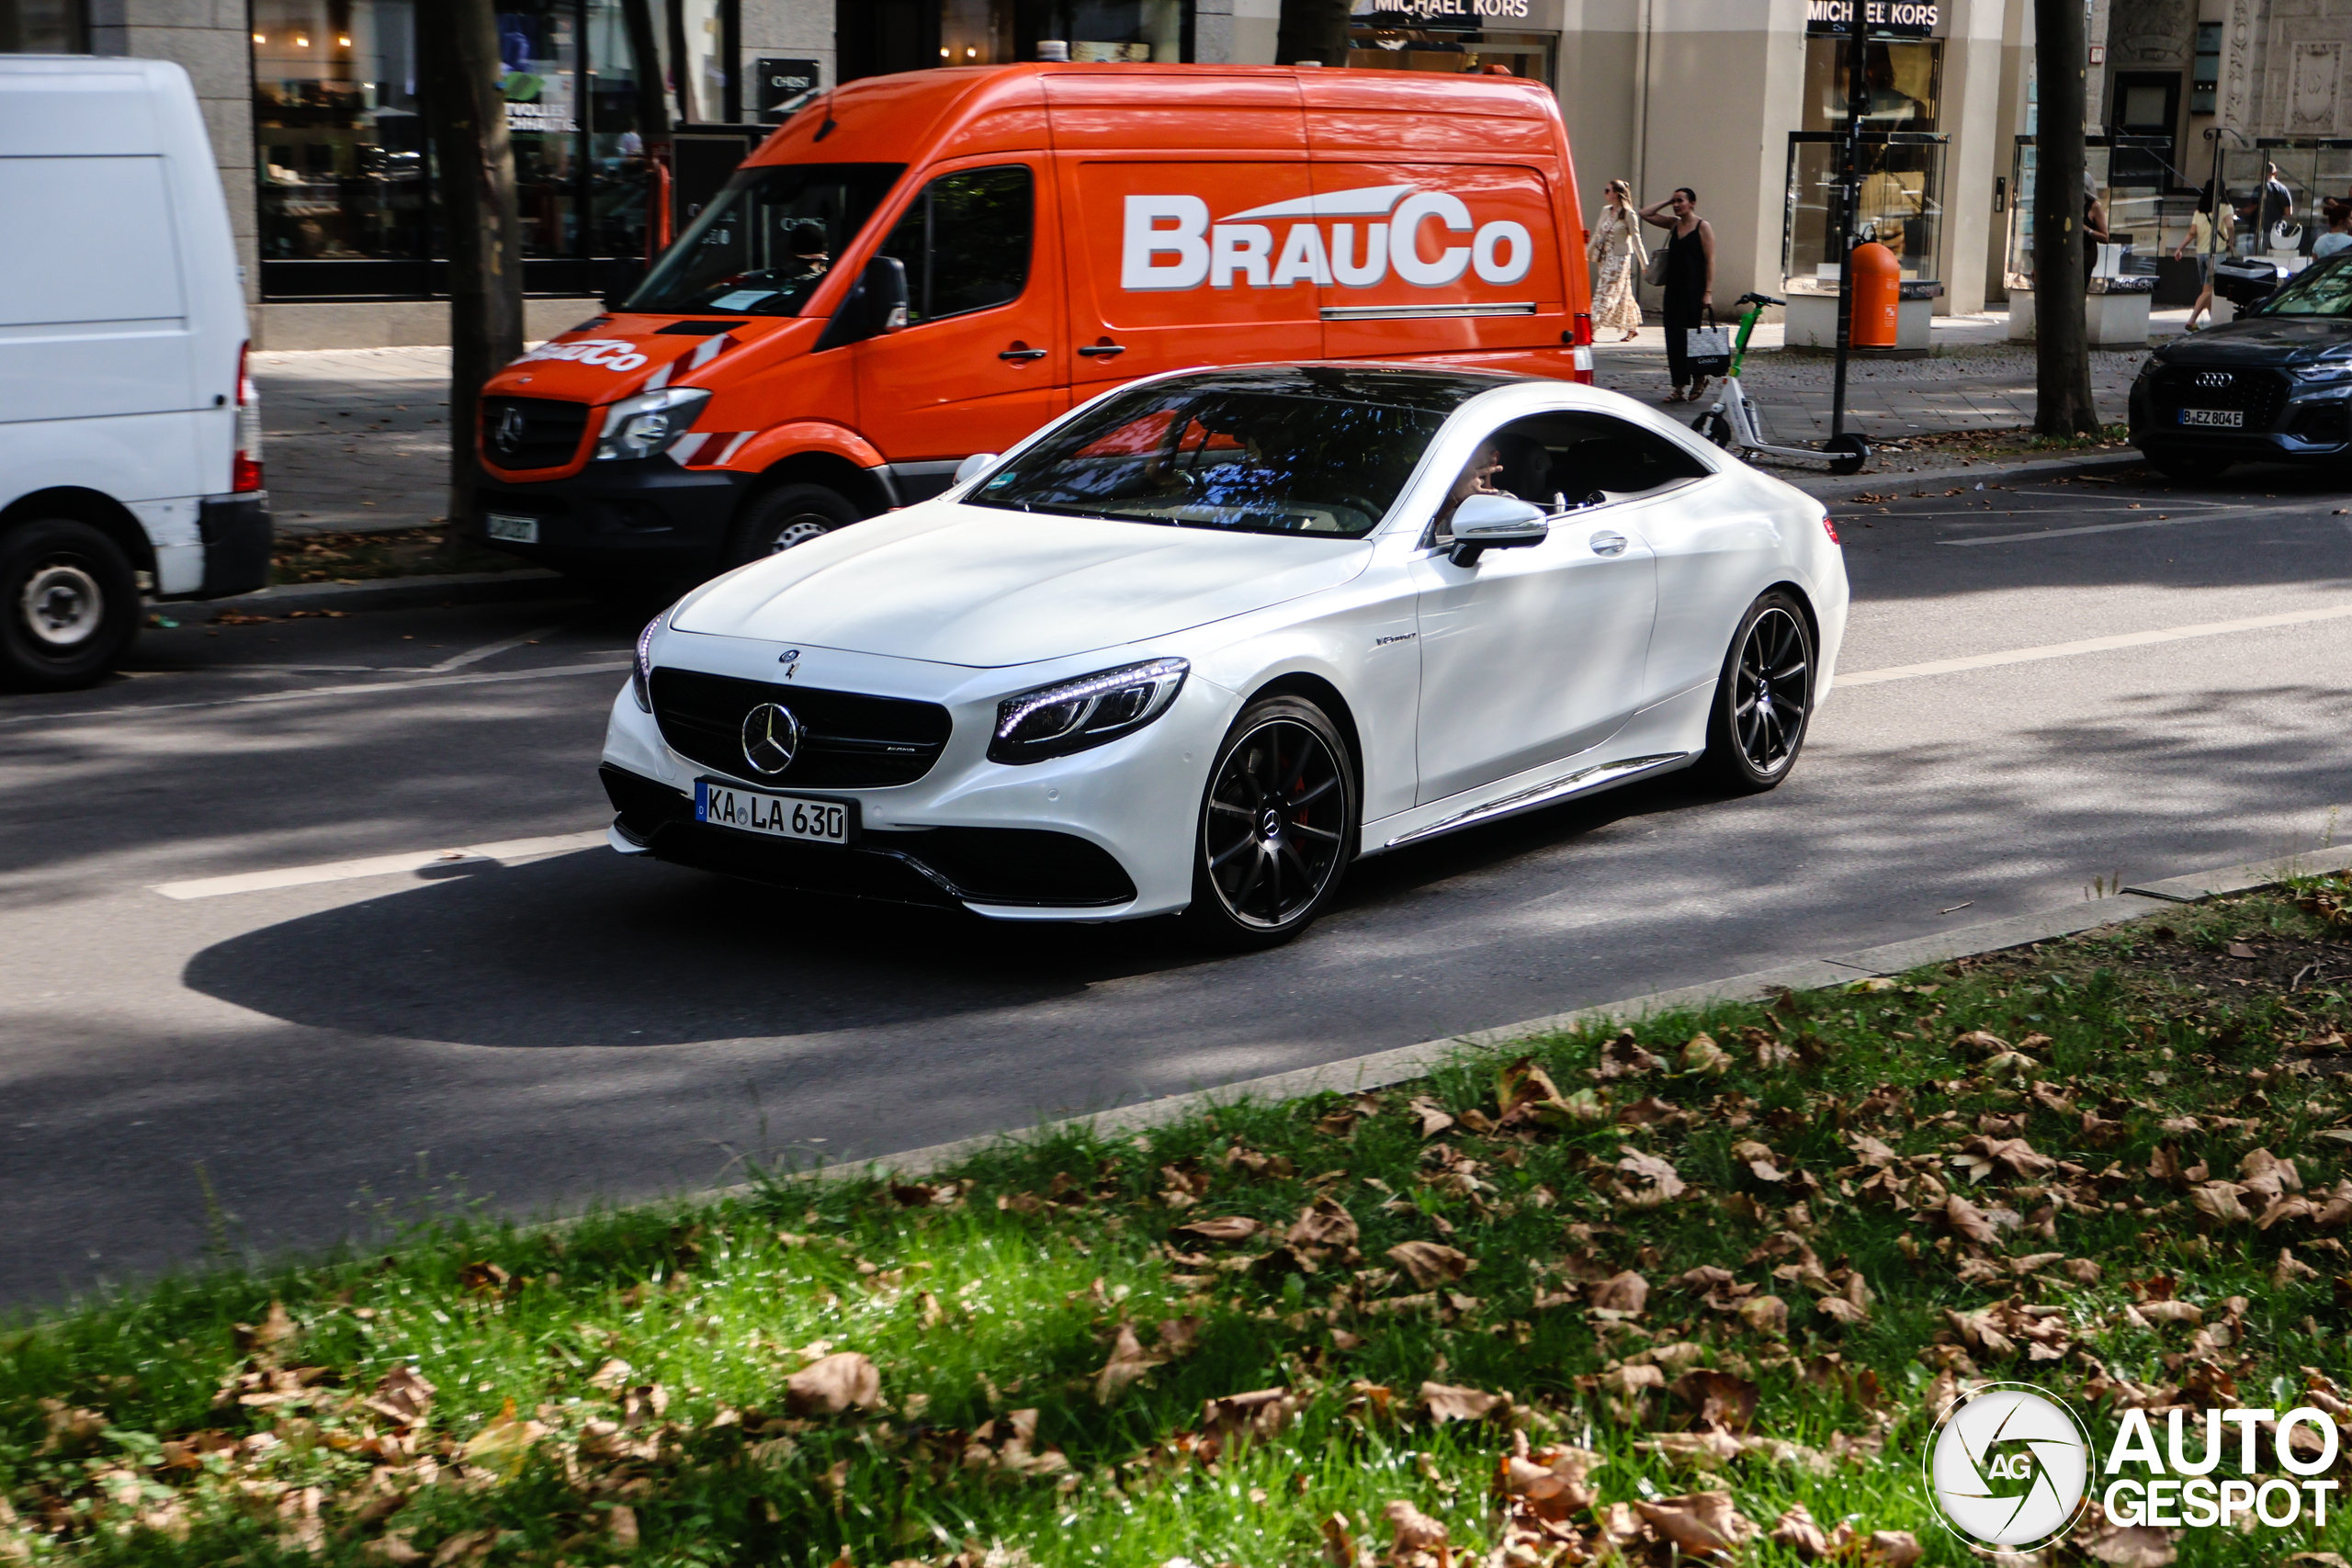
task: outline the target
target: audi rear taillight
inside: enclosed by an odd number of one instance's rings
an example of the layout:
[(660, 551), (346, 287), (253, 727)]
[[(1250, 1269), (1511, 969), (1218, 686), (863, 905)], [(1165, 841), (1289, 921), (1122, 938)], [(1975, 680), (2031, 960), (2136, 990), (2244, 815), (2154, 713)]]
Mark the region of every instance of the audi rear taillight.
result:
[(1570, 338), (1572, 349), (1572, 379), (1578, 384), (1592, 385), (1594, 366), (1592, 320), (1589, 313), (1576, 313), (1573, 317), (1573, 329)]
[(237, 492), (260, 491), (264, 487), (258, 396), (247, 367), (249, 344), (241, 344), (236, 376), (236, 427), (232, 491)]

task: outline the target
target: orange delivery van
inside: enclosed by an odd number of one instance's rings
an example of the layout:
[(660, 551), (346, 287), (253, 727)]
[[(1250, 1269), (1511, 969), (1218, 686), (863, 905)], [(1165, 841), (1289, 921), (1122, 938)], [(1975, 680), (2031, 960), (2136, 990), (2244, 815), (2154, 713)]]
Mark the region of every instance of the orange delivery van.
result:
[(582, 576), (631, 579), (714, 572), (945, 490), (967, 456), (1004, 451), (1076, 402), (1140, 376), (1193, 367), (1272, 361), (1419, 358), (1589, 381), (1589, 288), (1569, 146), (1555, 99), (1530, 80), (1398, 71), (1055, 62), (936, 70), (855, 81), (803, 108), (763, 144), (622, 304), (526, 354), (487, 383), (481, 405), (481, 528), (491, 544)]

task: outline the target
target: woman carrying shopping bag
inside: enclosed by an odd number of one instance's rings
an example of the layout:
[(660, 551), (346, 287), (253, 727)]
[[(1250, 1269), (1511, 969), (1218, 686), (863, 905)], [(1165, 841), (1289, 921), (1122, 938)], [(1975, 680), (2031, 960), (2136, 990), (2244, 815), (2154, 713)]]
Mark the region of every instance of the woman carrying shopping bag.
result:
[(1664, 319), (1670, 376), (1675, 389), (1665, 400), (1673, 403), (1695, 401), (1703, 391), (1708, 377), (1694, 372), (1686, 333), (1701, 327), (1702, 313), (1711, 311), (1715, 245), (1712, 226), (1698, 214), (1695, 190), (1679, 186), (1669, 199), (1642, 210), (1640, 217), (1671, 231), (1663, 254)]
[(1649, 259), (1640, 235), (1627, 181), (1613, 178), (1606, 187), (1605, 205), (1588, 244), (1589, 269), (1591, 275), (1592, 315), (1597, 330), (1618, 329), (1623, 333), (1619, 342), (1634, 341), (1643, 320), (1634, 284)]

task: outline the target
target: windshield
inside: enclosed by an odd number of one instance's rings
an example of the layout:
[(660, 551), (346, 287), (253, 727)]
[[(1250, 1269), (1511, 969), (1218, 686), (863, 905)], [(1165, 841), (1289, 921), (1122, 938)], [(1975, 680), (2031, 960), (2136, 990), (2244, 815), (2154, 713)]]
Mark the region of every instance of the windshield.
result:
[(672, 313), (719, 312), (789, 316), (797, 312), (903, 172), (901, 164), (781, 164), (741, 170), (668, 251), (627, 304), (629, 310)]
[(2352, 316), (2352, 255), (2332, 257), (2303, 270), (2279, 288), (2261, 308), (2259, 314), (2273, 316)]
[(1374, 374), (1309, 370), (1160, 382), (1112, 397), (1016, 457), (967, 500), (983, 506), (1244, 532), (1362, 538), (1385, 516), (1452, 408), (1496, 382), (1425, 375), (1385, 388)]

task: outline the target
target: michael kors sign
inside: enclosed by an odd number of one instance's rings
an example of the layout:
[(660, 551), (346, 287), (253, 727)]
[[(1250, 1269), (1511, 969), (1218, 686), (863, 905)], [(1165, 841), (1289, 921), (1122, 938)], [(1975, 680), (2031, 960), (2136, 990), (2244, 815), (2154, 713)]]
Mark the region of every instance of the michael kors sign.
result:
[[(1863, 0), (1866, 28), (1871, 34), (1924, 38), (1932, 34), (1939, 23), (1939, 6), (1932, 0)], [(1850, 28), (1855, 0), (1807, 0), (1807, 32), (1816, 34), (1843, 34)]]

